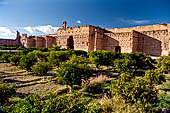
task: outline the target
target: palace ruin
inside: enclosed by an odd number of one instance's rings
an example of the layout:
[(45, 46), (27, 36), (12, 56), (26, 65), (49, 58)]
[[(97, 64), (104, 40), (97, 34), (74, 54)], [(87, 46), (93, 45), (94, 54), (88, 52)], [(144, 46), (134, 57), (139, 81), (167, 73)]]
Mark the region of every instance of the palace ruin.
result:
[[(145, 53), (152, 56), (161, 56), (166, 55), (166, 56), (170, 54), (170, 24), (149, 25), (147, 26), (139, 26), (128, 28), (120, 28), (106, 29), (90, 25), (81, 26), (75, 27), (67, 27), (67, 22), (65, 21), (64, 20), (62, 28), (59, 28), (57, 33), (56, 34), (52, 34), (40, 36), (32, 36), (26, 37), (28, 36), (24, 33), (20, 39), (21, 45), (22, 45), (26, 47), (47, 48), (51, 48), (53, 44), (63, 47), (61, 48), (80, 50), (89, 51), (104, 50), (115, 51), (125, 53), (136, 52), (140, 52)], [(0, 44), (3, 44), (2, 40), (0, 40)]]

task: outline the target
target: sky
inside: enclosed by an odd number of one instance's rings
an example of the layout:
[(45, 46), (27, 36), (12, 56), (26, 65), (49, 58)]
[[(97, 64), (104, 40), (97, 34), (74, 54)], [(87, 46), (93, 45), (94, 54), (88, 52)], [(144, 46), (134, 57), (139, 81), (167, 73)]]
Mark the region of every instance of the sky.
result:
[(147, 25), (157, 24), (164, 23), (170, 23), (170, 0), (0, 0), (0, 38), (11, 39), (15, 39), (16, 35), (16, 31), (18, 31), (22, 34), (25, 33), (29, 35), (42, 35), (47, 34), (56, 33), (58, 28), (62, 26), (62, 21), (66, 20), (68, 24), (67, 26), (71, 26), (90, 25), (98, 26), (104, 28), (116, 28), (129, 27)]

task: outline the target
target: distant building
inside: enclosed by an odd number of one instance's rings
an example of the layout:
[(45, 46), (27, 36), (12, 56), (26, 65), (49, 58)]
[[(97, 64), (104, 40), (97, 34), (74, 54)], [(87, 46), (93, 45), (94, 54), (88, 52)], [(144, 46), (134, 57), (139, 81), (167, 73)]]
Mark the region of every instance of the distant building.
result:
[[(57, 33), (56, 34), (52, 34), (41, 36), (31, 36), (27, 37), (27, 35), (23, 34), (21, 39), (20, 40), (22, 45), (26, 47), (48, 48), (52, 47), (53, 44), (60, 46), (63, 48), (70, 49), (89, 51), (103, 50), (116, 51), (123, 52), (121, 53), (140, 52), (145, 53), (149, 55), (154, 56), (169, 55), (170, 53), (170, 24), (151, 25), (145, 26), (139, 26), (128, 28), (121, 28), (105, 29), (98, 27), (90, 25), (81, 26), (75, 27), (66, 27), (67, 23), (65, 20), (63, 23), (63, 27), (59, 29)], [(15, 45), (20, 45), (20, 41), (15, 41), (18, 43)], [(0, 40), (0, 44), (2, 45), (3, 41), (4, 40)], [(10, 43), (9, 43), (5, 43), (3, 44), (10, 45)]]
[(15, 40), (11, 39), (0, 39), (0, 46), (21, 46), (22, 45), (20, 41), (21, 41), (21, 37), (18, 31), (17, 32), (16, 39)]

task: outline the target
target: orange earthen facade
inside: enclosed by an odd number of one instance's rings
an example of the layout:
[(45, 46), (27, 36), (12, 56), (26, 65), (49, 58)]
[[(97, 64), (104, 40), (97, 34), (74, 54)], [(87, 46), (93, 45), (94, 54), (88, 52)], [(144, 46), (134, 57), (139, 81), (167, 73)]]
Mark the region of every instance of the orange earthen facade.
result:
[[(58, 31), (56, 34), (52, 34), (41, 36), (31, 36), (27, 37), (27, 35), (23, 34), (20, 40), (21, 44), (25, 47), (47, 48), (48, 48), (52, 47), (53, 43), (55, 45), (61, 46), (62, 48), (79, 50), (89, 51), (104, 50), (115, 51), (119, 51), (123, 53), (138, 52), (146, 53), (147, 54), (153, 56), (161, 56), (166, 55), (166, 56), (170, 54), (170, 24), (148, 25), (150, 26), (139, 26), (128, 28), (120, 28), (106, 29), (89, 25), (74, 27), (68, 27), (66, 26), (67, 22), (65, 21), (62, 28), (58, 29)], [(4, 43), (3, 40), (0, 40), (0, 44)]]

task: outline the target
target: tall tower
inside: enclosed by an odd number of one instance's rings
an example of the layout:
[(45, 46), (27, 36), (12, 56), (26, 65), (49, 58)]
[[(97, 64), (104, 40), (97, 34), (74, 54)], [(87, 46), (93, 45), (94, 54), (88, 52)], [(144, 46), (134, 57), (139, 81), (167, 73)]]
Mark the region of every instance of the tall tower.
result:
[(67, 22), (65, 20), (63, 23), (63, 27), (62, 25), (63, 29), (66, 29), (67, 25)]

